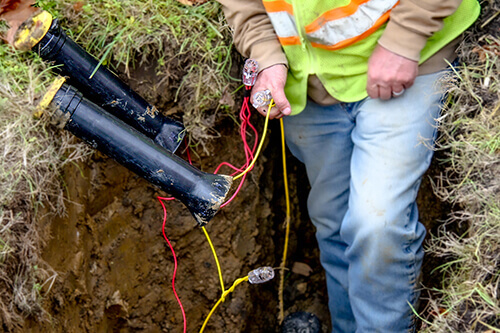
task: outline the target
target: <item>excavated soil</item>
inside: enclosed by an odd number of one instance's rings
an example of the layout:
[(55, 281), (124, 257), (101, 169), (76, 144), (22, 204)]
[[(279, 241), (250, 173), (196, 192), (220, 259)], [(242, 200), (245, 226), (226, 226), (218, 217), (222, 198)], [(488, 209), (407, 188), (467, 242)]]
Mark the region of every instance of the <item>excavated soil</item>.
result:
[[(90, 160), (67, 168), (64, 179), (67, 191), (68, 211), (66, 216), (39, 221), (51, 230), (51, 238), (44, 249), (43, 258), (59, 274), (49, 291), (49, 284), (44, 286), (44, 307), (50, 318), (41, 322), (35, 318), (28, 321), (23, 331), (30, 332), (182, 332), (182, 316), (171, 288), (171, 280), (174, 267), (172, 255), (161, 233), (163, 211), (156, 197), (167, 195), (97, 151)], [(219, 212), (207, 227), (221, 262), (226, 289), (236, 279), (261, 266), (279, 266), (283, 248), (284, 203), (278, 125), (275, 121), (271, 127), (265, 150), (237, 198)], [(207, 241), (188, 210), (180, 202), (170, 201), (166, 203), (168, 213), (166, 232), (176, 251), (179, 262), (176, 283), (177, 290), (186, 310), (188, 332), (197, 332), (211, 308), (220, 296), (220, 287), (215, 264)], [(308, 311), (316, 314), (322, 322), (322, 332), (329, 332), (326, 290), (313, 228), (308, 219), (304, 203), (308, 187), (303, 166), (290, 157), (289, 162), (289, 178), (292, 201), (292, 233), (290, 243), (288, 268), (296, 262), (306, 270), (287, 271), (284, 292), (286, 314), (296, 311)], [(206, 332), (275, 332), (279, 331), (278, 314), (278, 276), (272, 282), (260, 285), (241, 284), (217, 310), (210, 320)], [(237, 127), (230, 118), (220, 118), (217, 127), (222, 137), (208, 144), (210, 155), (198, 150), (199, 158), (194, 158), (195, 165), (206, 172), (212, 172), (220, 162), (225, 161), (241, 165), (244, 158)], [(446, 210), (432, 194), (429, 183), (425, 180), (420, 201), (422, 218), (426, 223), (443, 217)], [(137, 90), (148, 90), (147, 82), (140, 77), (131, 81)], [(253, 121), (261, 131), (263, 122), (259, 116), (253, 115)], [(158, 91), (152, 101), (161, 104), (161, 95)]]
[[(43, 257), (58, 273), (58, 277), (45, 300), (45, 308), (50, 314), (51, 322), (33, 322), (27, 327), (30, 332), (52, 331), (57, 332), (182, 332), (182, 317), (170, 285), (174, 265), (171, 253), (161, 234), (163, 211), (156, 197), (167, 195), (108, 158), (96, 153), (90, 161), (67, 169), (65, 180), (70, 203), (67, 216), (49, 221), (52, 237), (45, 249)], [(279, 172), (272, 171), (275, 165), (262, 157), (237, 199), (220, 211), (207, 227), (220, 259), (227, 288), (235, 279), (246, 275), (248, 271), (262, 265), (278, 266), (282, 247), (282, 205), (273, 192)], [(168, 216), (166, 231), (176, 250), (179, 262), (176, 285), (188, 317), (188, 332), (198, 331), (205, 317), (220, 295), (220, 288), (215, 264), (206, 239), (189, 212), (180, 202), (167, 202)], [(266, 285), (240, 285), (212, 317), (207, 332), (275, 332), (277, 325), (277, 294), (278, 278)], [(321, 313), (326, 324), (325, 294), (312, 231), (306, 232), (308, 227), (295, 222), (291, 249), (300, 251), (301, 261), (306, 262), (315, 270), (310, 277), (289, 276), (286, 290), (287, 308)], [(203, 156), (202, 170), (213, 170), (218, 161), (233, 160), (240, 154), (235, 136), (226, 136), (216, 144), (223, 153), (213, 157)], [(300, 245), (297, 240), (307, 234)], [(299, 306), (300, 301), (308, 306)]]

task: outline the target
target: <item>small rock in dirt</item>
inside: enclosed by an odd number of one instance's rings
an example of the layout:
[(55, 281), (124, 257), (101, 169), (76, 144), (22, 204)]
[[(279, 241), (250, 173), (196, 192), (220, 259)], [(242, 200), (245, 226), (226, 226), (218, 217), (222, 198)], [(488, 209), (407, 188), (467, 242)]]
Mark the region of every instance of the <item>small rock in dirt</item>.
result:
[(307, 284), (308, 283), (305, 282), (297, 284), (296, 289), (297, 287), (298, 292), (301, 294), (305, 294), (307, 290)]
[(121, 297), (120, 291), (118, 290), (113, 293), (113, 294), (110, 299), (107, 300), (106, 305), (106, 312), (107, 316), (114, 319), (117, 318), (126, 318), (128, 315), (128, 305)]
[(80, 275), (80, 270), (83, 264), (84, 260), (82, 251), (79, 251), (79, 252), (75, 254), (73, 259), (72, 262), (72, 269), (75, 275), (78, 276)]
[(131, 205), (132, 204), (132, 200), (130, 198), (126, 197), (125, 196), (122, 200), (122, 205), (125, 207), (127, 207)]
[(52, 307), (55, 313), (59, 313), (63, 307), (65, 302), (64, 303), (64, 298), (59, 294), (55, 294), (53, 298), (53, 305)]
[(292, 272), (294, 273), (308, 277), (312, 272), (313, 271), (311, 267), (308, 265), (304, 263), (300, 262), (294, 262), (293, 266), (292, 267)]
[(141, 203), (135, 203), (134, 207), (133, 212), (137, 217), (141, 218), (143, 215), (144, 209), (144, 205)]

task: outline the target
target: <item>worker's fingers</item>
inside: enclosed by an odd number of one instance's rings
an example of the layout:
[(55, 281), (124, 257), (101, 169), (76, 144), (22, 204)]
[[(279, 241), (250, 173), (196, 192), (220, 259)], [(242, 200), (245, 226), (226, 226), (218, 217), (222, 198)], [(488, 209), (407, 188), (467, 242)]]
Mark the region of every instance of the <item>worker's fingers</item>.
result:
[(285, 116), (287, 116), (285, 114), (281, 113), (277, 115), (274, 119), (280, 119), (284, 117)]
[(272, 92), (274, 101), (275, 104), (280, 113), (286, 116), (291, 114), (291, 107), (289, 102), (285, 94), (283, 89), (276, 89), (278, 90)]
[(368, 95), (372, 98), (379, 98), (385, 100), (402, 95), (401, 91), (412, 86), (415, 79), (418, 73), (418, 62), (404, 57), (390, 51), (379, 45), (377, 45), (368, 62), (367, 85), (366, 87)]
[(391, 98), (395, 98), (400, 96), (403, 95), (406, 89), (404, 85), (400, 84), (395, 84), (391, 87), (379, 85), (371, 84), (373, 85), (367, 86), (367, 90), (368, 94), (371, 98), (379, 98), (383, 100), (387, 100)]
[[(286, 116), (291, 114), (291, 107), (286, 97), (283, 89), (279, 89), (269, 90), (271, 93), (270, 97), (273, 102), (273, 106), (270, 110), (269, 104), (260, 106), (256, 108), (258, 112), (264, 116), (266, 116), (269, 110), (270, 113), (269, 118), (272, 119), (276, 118), (280, 116)], [(252, 102), (255, 106), (255, 96), (254, 94)]]
[[(275, 106), (271, 108), (269, 118), (272, 119), (277, 118), (281, 113), (279, 109)], [(261, 115), (266, 116), (269, 109), (269, 105), (265, 105), (267, 106), (257, 108), (257, 110)]]
[[(270, 111), (269, 118), (273, 119), (277, 117), (281, 114), (289, 115), (291, 111), (290, 105), (285, 95), (284, 90), (287, 74), (287, 67), (282, 64), (278, 64), (264, 69), (259, 74), (251, 93), (251, 101), (252, 105), (256, 105), (254, 98), (257, 93), (267, 90), (271, 91), (271, 96), (274, 101), (275, 105)], [(264, 116), (268, 114), (269, 106), (267, 105), (261, 105), (256, 108), (258, 112)]]
[(392, 86), (391, 97), (394, 98), (398, 97), (404, 94), (405, 90), (406, 90), (404, 85), (400, 84), (401, 85), (394, 85)]
[(379, 92), (378, 85), (375, 84), (369, 80), (368, 84), (367, 85), (367, 92), (370, 98), (371, 98), (375, 99), (379, 97)]
[(388, 86), (383, 86), (379, 85), (378, 88), (379, 94), (379, 98), (383, 100), (389, 100), (392, 96), (392, 87)]

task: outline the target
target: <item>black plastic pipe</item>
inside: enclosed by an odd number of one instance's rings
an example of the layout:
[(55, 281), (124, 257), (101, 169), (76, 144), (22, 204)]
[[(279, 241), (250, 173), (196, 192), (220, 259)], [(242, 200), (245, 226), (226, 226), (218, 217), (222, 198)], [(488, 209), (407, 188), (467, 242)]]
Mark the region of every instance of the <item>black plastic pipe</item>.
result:
[(54, 19), (48, 31), (38, 43), (33, 47), (33, 51), (39, 54), (41, 58), (59, 65), (56, 69), (62, 75), (67, 77), (67, 82), (84, 93), (86, 97), (106, 110), (155, 141), (156, 143), (172, 152), (176, 151), (184, 136), (184, 128), (181, 123), (162, 115), (157, 108), (146, 101), (104, 66), (100, 66), (92, 76), (92, 74), (99, 64), (97, 60), (67, 36), (60, 26), (57, 19)]
[(62, 121), (65, 129), (129, 169), (178, 199), (186, 205), (198, 223), (203, 226), (215, 215), (230, 189), (232, 182), (232, 177), (224, 175), (216, 175), (203, 172), (195, 168), (179, 157), (156, 144), (149, 138), (105, 111), (100, 107), (84, 97), (73, 87), (64, 83), (54, 96), (52, 103), (56, 108), (55, 117)]

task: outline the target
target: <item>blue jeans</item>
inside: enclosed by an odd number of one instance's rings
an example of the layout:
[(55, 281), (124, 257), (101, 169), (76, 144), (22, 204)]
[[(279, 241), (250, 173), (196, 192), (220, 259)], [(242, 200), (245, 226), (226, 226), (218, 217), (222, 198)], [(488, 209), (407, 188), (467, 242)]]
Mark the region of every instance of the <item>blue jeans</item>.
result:
[(316, 235), (326, 276), (333, 332), (407, 332), (413, 330), (413, 317), (411, 308), (418, 298), (417, 283), (423, 257), (422, 243), (426, 232), (424, 226), (419, 222), (416, 201), (417, 192), (423, 175), (430, 163), (433, 153), (432, 149), (437, 129), (436, 120), (440, 113), (442, 93), (438, 81), (444, 72), (418, 76), (413, 86), (400, 97), (385, 101), (369, 98), (353, 103), (342, 103), (330, 106), (321, 106), (310, 101), (301, 114), (284, 118), (287, 144), (293, 155), (305, 164), (311, 188), (308, 200), (309, 215), (316, 228)]

